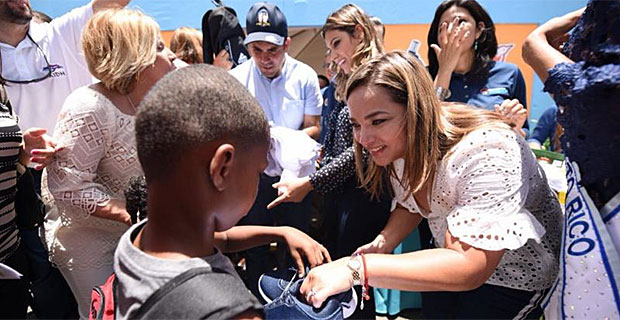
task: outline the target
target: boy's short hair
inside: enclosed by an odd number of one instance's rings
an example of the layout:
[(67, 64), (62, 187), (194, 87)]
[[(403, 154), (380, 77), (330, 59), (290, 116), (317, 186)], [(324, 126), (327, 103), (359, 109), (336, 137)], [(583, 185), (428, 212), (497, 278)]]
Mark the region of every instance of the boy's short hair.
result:
[(216, 140), (230, 141), (237, 144), (238, 149), (269, 143), (269, 126), (263, 111), (258, 103), (241, 83), (223, 69), (202, 64), (186, 67), (168, 74), (153, 87), (141, 103), (137, 113), (135, 126), (138, 155), (147, 180), (157, 179), (174, 167), (179, 159), (205, 143)]

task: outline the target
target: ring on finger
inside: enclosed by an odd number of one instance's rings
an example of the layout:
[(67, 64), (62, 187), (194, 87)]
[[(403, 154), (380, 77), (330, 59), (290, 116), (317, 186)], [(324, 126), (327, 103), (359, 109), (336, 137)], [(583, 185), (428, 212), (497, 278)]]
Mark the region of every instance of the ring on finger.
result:
[(314, 289), (315, 288), (311, 289), (308, 295), (308, 297), (309, 299), (313, 297), (317, 294), (316, 290)]

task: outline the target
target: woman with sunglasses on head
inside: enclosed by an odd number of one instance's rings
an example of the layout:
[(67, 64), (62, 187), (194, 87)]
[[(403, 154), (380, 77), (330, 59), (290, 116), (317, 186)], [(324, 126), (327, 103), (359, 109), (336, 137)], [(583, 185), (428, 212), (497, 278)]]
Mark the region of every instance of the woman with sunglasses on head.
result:
[(436, 11), (428, 33), (428, 69), (434, 81), (437, 97), (443, 101), (460, 102), (485, 109), (499, 111), (514, 127), (515, 131), (526, 137), (529, 133), (529, 125), (527, 119), (526, 88), (522, 73), (516, 65), (499, 61), (493, 61), (498, 47), (494, 24), (490, 16), (476, 0), (446, 0), (440, 4)]
[[(387, 221), (389, 209), (388, 197), (382, 195), (373, 199), (370, 194), (359, 187), (360, 183), (356, 178), (354, 156), (352, 130), (349, 118), (349, 111), (344, 101), (344, 91), (347, 80), (352, 72), (370, 59), (383, 51), (382, 42), (378, 39), (372, 23), (364, 11), (354, 4), (348, 4), (329, 15), (322, 29), (322, 34), (330, 54), (328, 59), (337, 66), (337, 73), (335, 77), (335, 95), (328, 97), (330, 106), (334, 109), (328, 116), (323, 151), (319, 170), (310, 176), (278, 183), (273, 186), (286, 190), (269, 205), (274, 206), (282, 202), (300, 202), (312, 189), (324, 196), (324, 216), (325, 244), (332, 257), (338, 258), (352, 254), (358, 247), (369, 242), (377, 236)], [(364, 318), (374, 317), (374, 300), (362, 310), (358, 310), (353, 316)]]
[(71, 288), (78, 302), (80, 318), (88, 318), (92, 286), (101, 285), (112, 272), (113, 254), (120, 237), (130, 224), (130, 217), (125, 207), (125, 199), (123, 193), (132, 177), (142, 175), (135, 145), (134, 126), (134, 117), (141, 101), (152, 86), (167, 73), (175, 69), (174, 63), (175, 55), (166, 48), (160, 36), (159, 26), (153, 19), (136, 10), (108, 10), (95, 14), (85, 27), (82, 36), (82, 45), (89, 70), (100, 82), (83, 87), (73, 92), (64, 103), (55, 130), (55, 137), (66, 147), (46, 169), (47, 176), (44, 180), (43, 192), (58, 210), (60, 221), (47, 236), (52, 261), (58, 266)]
[[(387, 247), (401, 242), (424, 217), (428, 220), (437, 248), (396, 255), (377, 253), (370, 248), (363, 254), (338, 260), (312, 269), (300, 290), (316, 308), (328, 297), (357, 285), (413, 291), (438, 292), (433, 298), (435, 307), (423, 310), (424, 318), (497, 318), (537, 318), (541, 316), (540, 302), (557, 276), (562, 220), (562, 211), (556, 197), (523, 137), (512, 130), (503, 117), (496, 113), (459, 104), (440, 105), (434, 94), (434, 86), (425, 68), (406, 52), (392, 52), (372, 60), (355, 71), (349, 80), (346, 95), (354, 130), (357, 170), (360, 180), (373, 195), (387, 189), (393, 194), (393, 210), (383, 232)], [(363, 150), (369, 151), (371, 159), (367, 166), (362, 166)]]

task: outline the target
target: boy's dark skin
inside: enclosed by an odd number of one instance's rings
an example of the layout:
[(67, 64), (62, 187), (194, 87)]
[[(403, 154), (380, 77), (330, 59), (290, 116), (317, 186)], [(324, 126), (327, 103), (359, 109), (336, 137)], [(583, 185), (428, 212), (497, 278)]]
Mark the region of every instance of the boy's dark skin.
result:
[[(217, 247), (223, 252), (244, 250), (253, 246), (279, 241), (286, 241), (292, 254), (303, 274), (302, 255), (306, 257), (311, 267), (330, 260), (327, 250), (308, 236), (294, 228), (284, 227), (264, 227), (252, 226), (232, 227), (247, 213), (255, 199), (259, 176), (267, 164), (266, 156), (268, 149), (267, 143), (244, 146), (233, 140), (218, 140), (204, 143), (199, 147), (185, 153), (166, 174), (150, 182), (147, 176), (149, 218), (148, 222), (135, 239), (133, 244), (145, 253), (159, 258), (179, 260), (212, 255)], [(259, 318), (260, 314), (253, 310), (249, 310), (238, 315), (239, 318)]]

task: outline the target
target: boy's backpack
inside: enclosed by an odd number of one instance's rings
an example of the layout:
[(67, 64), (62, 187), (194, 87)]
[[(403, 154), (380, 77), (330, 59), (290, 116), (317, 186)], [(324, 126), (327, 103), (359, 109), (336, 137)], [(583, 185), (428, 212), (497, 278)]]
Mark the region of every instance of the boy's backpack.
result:
[(112, 273), (103, 285), (93, 287), (91, 294), (91, 304), (89, 316), (89, 320), (110, 320), (115, 319), (117, 282), (115, 273)]
[[(144, 303), (132, 318), (139, 319), (150, 319), (154, 318), (169, 319), (182, 319), (230, 318), (248, 309), (257, 309), (253, 301), (246, 298), (249, 294), (246, 288), (238, 285), (238, 279), (218, 268), (203, 267), (188, 270), (173, 278), (153, 293)], [(112, 274), (103, 285), (94, 287), (91, 296), (91, 310), (89, 320), (110, 320), (115, 319), (115, 313), (117, 305), (117, 280), (115, 274)]]

